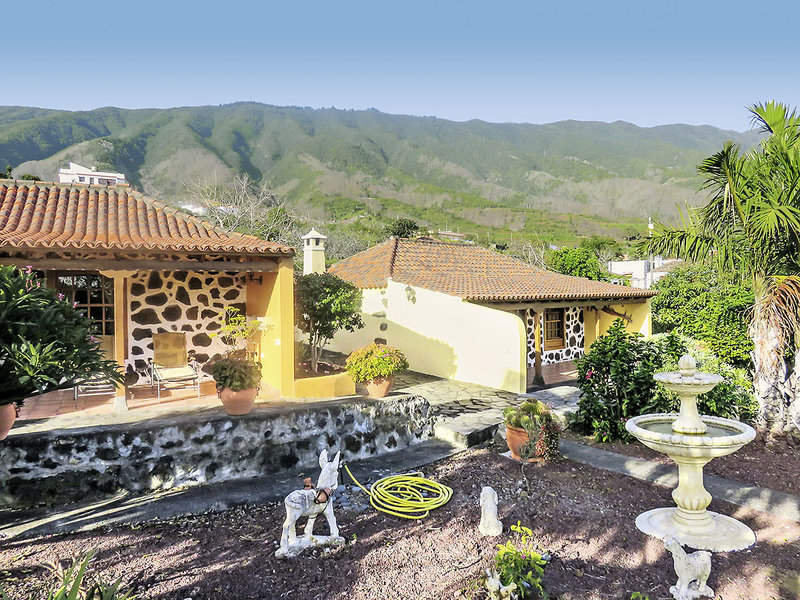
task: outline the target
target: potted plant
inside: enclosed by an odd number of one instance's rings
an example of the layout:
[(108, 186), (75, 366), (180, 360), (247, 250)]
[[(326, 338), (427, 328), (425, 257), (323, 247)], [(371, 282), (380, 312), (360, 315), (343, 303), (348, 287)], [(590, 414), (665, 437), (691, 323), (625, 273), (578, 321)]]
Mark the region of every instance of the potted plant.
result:
[(560, 428), (553, 418), (548, 406), (539, 401), (525, 402), (517, 407), (506, 408), (503, 412), (506, 428), (506, 440), (513, 459), (534, 462), (551, 458), (557, 454)]
[(92, 335), (95, 324), (64, 295), (43, 286), (43, 281), (28, 267), (22, 270), (12, 266), (0, 266), (0, 320), (6, 325), (0, 328), (0, 441), (6, 437), (17, 416), (17, 408), (30, 396), (73, 387), (77, 384), (100, 379), (120, 384), (123, 379), (116, 363), (105, 358), (98, 339)]
[(258, 333), (265, 330), (267, 326), (260, 319), (248, 319), (237, 307), (228, 307), (222, 317), (221, 329), (212, 337), (220, 337), (228, 348), (223, 356), (215, 361), (211, 367), (211, 374), (216, 383), (216, 391), (228, 415), (243, 415), (250, 412), (257, 396), (261, 379), (261, 364), (255, 360), (255, 339)]
[(243, 415), (250, 412), (257, 396), (261, 377), (261, 364), (248, 359), (231, 356), (226, 356), (215, 361), (212, 366), (211, 372), (216, 384), (217, 393), (228, 415)]
[(371, 397), (382, 398), (386, 396), (393, 382), (395, 374), (408, 368), (409, 364), (402, 352), (396, 348), (382, 344), (374, 343), (356, 350), (349, 356), (346, 362), (347, 371), (356, 383), (364, 382)]

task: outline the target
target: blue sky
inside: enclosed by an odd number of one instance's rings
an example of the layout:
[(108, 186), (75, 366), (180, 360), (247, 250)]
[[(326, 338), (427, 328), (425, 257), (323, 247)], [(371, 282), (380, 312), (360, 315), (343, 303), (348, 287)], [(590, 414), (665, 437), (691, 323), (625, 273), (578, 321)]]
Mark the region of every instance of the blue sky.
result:
[(5, 68), (19, 79), (7, 78), (0, 104), (37, 106), (78, 110), (111, 105), (131, 108), (210, 104), (249, 100), (271, 104), (347, 108), (376, 108), (385, 112), (435, 116), (451, 119), (545, 123), (565, 119), (614, 121), (619, 119), (645, 126), (680, 122), (743, 130), (749, 126), (744, 106), (770, 98), (800, 105), (800, 78), (797, 74), (799, 2), (771, 2), (769, 13), (757, 12), (755, 2), (679, 1), (484, 1), (418, 0), (357, 2), (199, 0), (31, 1), (15, 26), (4, 27)]

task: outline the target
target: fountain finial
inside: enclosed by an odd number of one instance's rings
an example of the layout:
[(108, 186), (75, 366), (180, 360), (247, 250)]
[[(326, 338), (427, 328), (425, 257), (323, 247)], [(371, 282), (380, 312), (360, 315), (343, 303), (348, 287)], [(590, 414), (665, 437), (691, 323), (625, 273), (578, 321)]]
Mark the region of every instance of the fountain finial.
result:
[(679, 360), (678, 365), (681, 376), (688, 377), (694, 377), (696, 373), (696, 362), (694, 358), (687, 353), (682, 356)]

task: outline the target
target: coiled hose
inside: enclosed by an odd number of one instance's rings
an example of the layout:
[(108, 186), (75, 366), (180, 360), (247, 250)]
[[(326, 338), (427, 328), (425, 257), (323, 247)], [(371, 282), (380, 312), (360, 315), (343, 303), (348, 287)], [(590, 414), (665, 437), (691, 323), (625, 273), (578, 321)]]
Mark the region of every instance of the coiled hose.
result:
[(345, 469), (353, 481), (369, 496), (371, 506), (384, 513), (407, 519), (421, 519), (429, 515), (431, 510), (445, 505), (451, 498), (454, 490), (447, 486), (426, 478), (419, 472), (401, 475), (391, 475), (378, 480), (367, 490), (352, 474), (349, 468), (345, 463)]

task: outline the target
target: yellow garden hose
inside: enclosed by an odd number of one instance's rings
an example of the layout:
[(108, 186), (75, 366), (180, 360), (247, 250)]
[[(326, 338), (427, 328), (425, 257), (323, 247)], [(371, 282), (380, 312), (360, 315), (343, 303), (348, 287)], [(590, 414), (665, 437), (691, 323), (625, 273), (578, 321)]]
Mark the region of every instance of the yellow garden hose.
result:
[(371, 489), (367, 490), (350, 472), (349, 467), (345, 464), (345, 469), (355, 483), (369, 496), (371, 505), (379, 511), (395, 516), (408, 519), (421, 519), (429, 515), (430, 510), (443, 506), (450, 500), (454, 491), (449, 487), (425, 478), (421, 472), (401, 475), (392, 475), (381, 479), (372, 484)]

